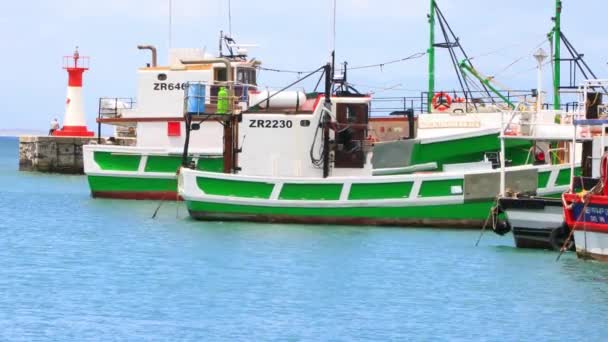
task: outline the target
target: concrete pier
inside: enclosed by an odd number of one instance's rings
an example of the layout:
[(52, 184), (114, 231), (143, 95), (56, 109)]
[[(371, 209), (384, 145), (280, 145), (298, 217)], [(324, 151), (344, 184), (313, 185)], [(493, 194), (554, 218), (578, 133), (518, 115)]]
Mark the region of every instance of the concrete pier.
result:
[[(82, 146), (88, 144), (92, 141), (97, 142), (97, 138), (85, 137), (66, 137), (44, 136), (19, 136), (19, 171), (32, 171), (52, 173), (71, 174), (84, 174)], [(135, 145), (135, 139), (123, 138), (115, 140), (114, 144), (119, 145), (126, 145), (130, 146)], [(102, 144), (107, 143), (104, 137)]]

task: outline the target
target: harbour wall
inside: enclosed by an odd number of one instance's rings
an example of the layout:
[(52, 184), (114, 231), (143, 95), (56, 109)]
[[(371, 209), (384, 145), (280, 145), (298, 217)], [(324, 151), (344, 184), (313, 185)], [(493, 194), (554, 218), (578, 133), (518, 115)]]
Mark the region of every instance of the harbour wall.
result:
[[(49, 173), (72, 174), (84, 174), (82, 146), (91, 143), (97, 143), (97, 138), (85, 137), (65, 137), (43, 136), (19, 136), (19, 171), (32, 171)], [(134, 146), (136, 141), (134, 138), (118, 138), (112, 143), (116, 145)], [(105, 145), (108, 141), (103, 137), (100, 142)]]

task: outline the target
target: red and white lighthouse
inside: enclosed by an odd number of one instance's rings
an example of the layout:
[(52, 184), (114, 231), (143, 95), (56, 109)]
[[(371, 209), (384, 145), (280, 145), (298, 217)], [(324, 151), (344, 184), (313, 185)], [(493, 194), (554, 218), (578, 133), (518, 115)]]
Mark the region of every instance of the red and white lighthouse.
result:
[(94, 132), (87, 130), (86, 123), (84, 112), (84, 104), (82, 95), (83, 73), (89, 69), (89, 57), (80, 57), (77, 47), (73, 56), (64, 56), (64, 68), (68, 73), (68, 83), (65, 114), (62, 128), (53, 132), (53, 136), (85, 137), (94, 136)]

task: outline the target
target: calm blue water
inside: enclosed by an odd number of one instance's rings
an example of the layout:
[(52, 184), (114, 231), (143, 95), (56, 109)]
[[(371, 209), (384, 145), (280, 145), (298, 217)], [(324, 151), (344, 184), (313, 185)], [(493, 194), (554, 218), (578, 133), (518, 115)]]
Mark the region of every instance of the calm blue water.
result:
[(579, 261), (572, 253), (555, 262), (555, 252), (515, 250), (510, 235), (502, 238), (486, 233), (479, 247), (473, 247), (479, 233), (470, 231), (269, 225), (234, 223), (202, 223), (189, 220), (183, 205), (165, 204), (154, 221), (151, 216), (158, 203), (90, 199), (85, 177), (18, 173), (17, 139), (0, 138), (0, 340), (104, 341), (145, 340), (155, 341), (272, 340), (571, 340), (600, 341), (608, 337), (608, 264)]

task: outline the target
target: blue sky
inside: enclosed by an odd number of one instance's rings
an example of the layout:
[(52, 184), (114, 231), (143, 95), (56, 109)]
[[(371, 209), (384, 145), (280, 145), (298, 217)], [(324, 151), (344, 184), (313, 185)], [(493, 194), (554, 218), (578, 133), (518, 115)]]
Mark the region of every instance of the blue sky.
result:
[[(0, 84), (0, 101), (3, 117), (0, 129), (26, 128), (45, 130), (53, 116), (63, 117), (67, 76), (61, 68), (62, 56), (71, 53), (77, 44), (82, 54), (91, 56), (91, 69), (85, 76), (86, 113), (89, 126), (93, 124), (97, 109), (97, 98), (104, 96), (135, 96), (135, 69), (148, 62), (148, 55), (135, 49), (137, 44), (152, 44), (158, 46), (161, 65), (166, 61), (168, 38), (168, 0), (107, 0), (101, 1), (69, 0), (4, 1), (0, 15), (0, 40), (4, 47), (0, 60), (4, 68)], [(531, 55), (533, 48), (543, 41), (550, 29), (555, 0), (437, 0), (440, 6), (480, 71), (488, 75), (498, 74), (497, 81), (512, 89), (530, 89), (536, 86), (535, 62)], [(327, 61), (330, 45), (332, 0), (287, 1), (283, 0), (232, 0), (232, 31), (239, 42), (259, 44), (250, 53), (271, 68), (308, 69), (317, 67)], [(337, 61), (348, 60), (351, 66), (373, 64), (403, 57), (426, 50), (428, 42), (428, 0), (337, 0)], [(173, 47), (206, 47), (209, 52), (216, 53), (219, 29), (228, 30), (228, 0), (173, 0)], [(603, 16), (608, 10), (608, 3), (600, 0), (564, 0), (563, 30), (600, 77), (607, 77)], [(364, 90), (372, 88), (378, 92), (376, 96), (403, 94), (412, 95), (425, 88), (427, 61), (423, 59), (383, 67), (350, 72), (350, 81)], [(454, 89), (456, 80), (446, 52), (438, 54), (437, 88)], [(279, 87), (293, 80), (295, 75), (261, 72), (259, 84)], [(518, 58), (523, 58), (512, 67), (501, 72), (503, 68)], [(386, 92), (378, 89), (396, 87), (396, 91)], [(547, 68), (546, 79), (551, 75)]]

